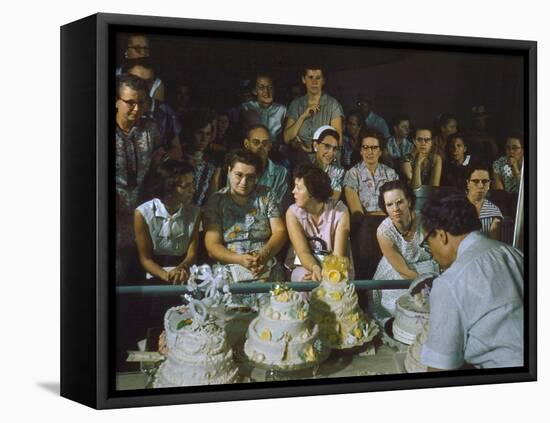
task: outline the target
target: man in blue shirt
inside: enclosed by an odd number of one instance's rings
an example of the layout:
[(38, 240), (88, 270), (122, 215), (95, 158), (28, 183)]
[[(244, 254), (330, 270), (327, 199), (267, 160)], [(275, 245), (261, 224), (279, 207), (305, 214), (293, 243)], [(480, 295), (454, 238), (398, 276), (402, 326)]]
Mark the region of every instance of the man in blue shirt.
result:
[(434, 258), (445, 271), (434, 281), (430, 296), (430, 319), (428, 337), (422, 348), (421, 361), (431, 371), (458, 369), (467, 365), (479, 368), (520, 367), (524, 362), (524, 343), (523, 274), (524, 258), (520, 251), (508, 245), (483, 236), (479, 231), (480, 223), (475, 208), (463, 194), (439, 194), (429, 199), (422, 209), (422, 222), (427, 235), (426, 240)]
[(285, 167), (276, 164), (268, 158), (272, 147), (272, 143), (268, 129), (264, 125), (258, 124), (249, 128), (246, 136), (244, 140), (244, 148), (257, 156), (261, 159), (264, 171), (262, 175), (257, 179), (257, 184), (269, 187), (275, 198), (282, 213), (284, 213), (290, 204), (289, 175)]

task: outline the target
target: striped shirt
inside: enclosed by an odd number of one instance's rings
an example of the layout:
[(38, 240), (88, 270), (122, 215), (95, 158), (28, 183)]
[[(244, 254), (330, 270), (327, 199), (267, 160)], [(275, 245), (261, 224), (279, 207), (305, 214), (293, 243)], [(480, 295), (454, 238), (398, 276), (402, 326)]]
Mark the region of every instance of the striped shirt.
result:
[(500, 209), (496, 205), (489, 201), (490, 200), (485, 199), (480, 210), (479, 217), (482, 227), (481, 232), (488, 235), (492, 224), (495, 219), (503, 220), (503, 216)]

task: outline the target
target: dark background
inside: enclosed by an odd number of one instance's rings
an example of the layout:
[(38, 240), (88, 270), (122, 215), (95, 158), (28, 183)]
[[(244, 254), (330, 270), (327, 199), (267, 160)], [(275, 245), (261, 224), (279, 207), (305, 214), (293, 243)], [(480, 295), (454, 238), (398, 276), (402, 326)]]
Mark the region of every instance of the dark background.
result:
[[(471, 127), (471, 106), (484, 104), (490, 113), (490, 131), (501, 146), (508, 131), (523, 132), (524, 121), (524, 61), (521, 56), (509, 54), (491, 54), (447, 49), (442, 51), (382, 47), (371, 47), (367, 41), (344, 44), (305, 42), (267, 41), (231, 38), (164, 35), (148, 34), (151, 41), (151, 56), (157, 65), (157, 74), (165, 82), (167, 99), (171, 99), (171, 88), (178, 82), (185, 82), (191, 87), (195, 104), (215, 108), (218, 112), (238, 105), (239, 82), (245, 79), (253, 80), (257, 71), (265, 72), (274, 76), (275, 90), (275, 101), (288, 105), (290, 85), (300, 84), (301, 68), (308, 64), (323, 67), (326, 75), (325, 92), (335, 97), (342, 105), (346, 113), (353, 109), (359, 92), (368, 92), (375, 100), (374, 111), (390, 122), (395, 115), (402, 113), (409, 115), (412, 123), (432, 124), (441, 113), (451, 113), (457, 116), (460, 131), (465, 131)], [(123, 51), (125, 37), (120, 33), (119, 52)]]

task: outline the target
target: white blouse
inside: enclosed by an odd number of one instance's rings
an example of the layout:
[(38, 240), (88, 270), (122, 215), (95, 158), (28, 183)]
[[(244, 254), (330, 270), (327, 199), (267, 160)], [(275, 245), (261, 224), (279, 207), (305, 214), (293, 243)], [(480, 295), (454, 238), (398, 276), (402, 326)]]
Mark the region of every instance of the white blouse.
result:
[(137, 207), (137, 209), (143, 216), (148, 226), (153, 246), (153, 254), (159, 255), (184, 256), (189, 246), (196, 223), (197, 225), (200, 209), (197, 205), (191, 204), (182, 205), (176, 213), (170, 215), (162, 201), (156, 198)]

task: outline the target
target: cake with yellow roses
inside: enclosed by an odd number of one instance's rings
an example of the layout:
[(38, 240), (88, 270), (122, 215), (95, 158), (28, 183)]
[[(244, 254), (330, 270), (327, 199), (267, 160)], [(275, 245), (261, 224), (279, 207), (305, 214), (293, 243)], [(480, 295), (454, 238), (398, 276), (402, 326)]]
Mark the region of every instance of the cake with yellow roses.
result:
[(349, 259), (332, 255), (326, 257), (323, 262), (322, 275), (322, 283), (312, 291), (311, 304), (311, 316), (319, 325), (322, 338), (328, 342), (331, 348), (338, 349), (345, 349), (357, 347), (363, 345), (372, 339), (378, 332), (378, 326), (373, 322), (368, 320), (358, 304), (358, 297), (354, 286), (348, 279)]
[(192, 300), (188, 306), (172, 307), (166, 312), (164, 320), (165, 332), (165, 346), (162, 352), (166, 353), (166, 358), (157, 371), (153, 384), (154, 388), (204, 385), (233, 383), (238, 381), (238, 368), (234, 360), (232, 350), (228, 344), (226, 331), (217, 323), (215, 318), (209, 314), (204, 304), (197, 300)]
[(296, 370), (311, 367), (319, 363), (326, 358), (328, 349), (324, 347), (320, 338), (318, 325), (309, 318), (309, 305), (300, 294), (282, 285), (278, 285), (272, 291), (269, 299), (260, 310), (259, 314), (249, 325), (244, 350), (247, 357), (254, 363), (262, 367), (284, 370)]

